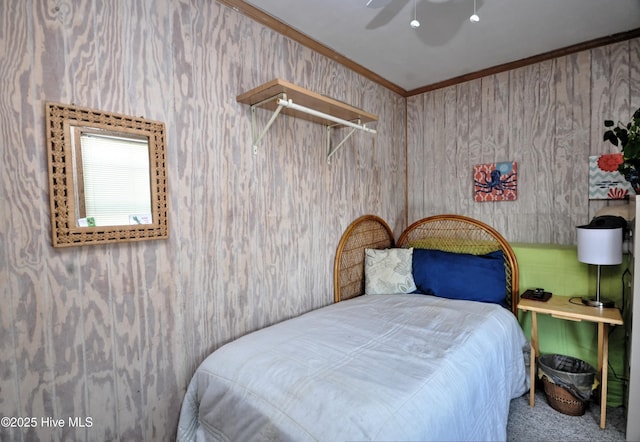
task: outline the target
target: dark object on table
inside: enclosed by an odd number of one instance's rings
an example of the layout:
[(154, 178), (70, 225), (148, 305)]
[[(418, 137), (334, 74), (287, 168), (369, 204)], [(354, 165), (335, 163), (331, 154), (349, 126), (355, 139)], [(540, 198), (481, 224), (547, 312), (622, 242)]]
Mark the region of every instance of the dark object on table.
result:
[(551, 298), (552, 294), (551, 292), (543, 291), (545, 289), (537, 288), (535, 289), (531, 289), (527, 290), (522, 294), (521, 298), (535, 300), (543, 302), (547, 301)]

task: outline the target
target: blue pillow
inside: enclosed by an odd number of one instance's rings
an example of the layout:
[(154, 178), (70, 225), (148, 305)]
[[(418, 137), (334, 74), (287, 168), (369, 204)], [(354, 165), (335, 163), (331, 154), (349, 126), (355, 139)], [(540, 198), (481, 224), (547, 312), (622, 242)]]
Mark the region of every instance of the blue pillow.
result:
[(413, 276), (418, 292), (446, 298), (472, 300), (499, 304), (506, 307), (506, 279), (503, 252), (499, 250), (485, 255), (476, 255), (446, 252), (437, 250), (413, 248)]

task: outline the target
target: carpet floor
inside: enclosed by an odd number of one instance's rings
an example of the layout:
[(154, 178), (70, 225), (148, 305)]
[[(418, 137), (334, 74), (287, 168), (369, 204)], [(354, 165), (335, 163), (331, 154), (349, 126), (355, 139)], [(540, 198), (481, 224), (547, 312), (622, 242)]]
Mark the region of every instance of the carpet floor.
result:
[(529, 405), (529, 393), (511, 401), (507, 429), (507, 441), (596, 441), (600, 442), (613, 441), (625, 441), (626, 421), (624, 407), (607, 407), (606, 424), (606, 429), (600, 429), (600, 404), (591, 401), (584, 416), (570, 416), (559, 412), (550, 407), (543, 392), (537, 390), (533, 409)]

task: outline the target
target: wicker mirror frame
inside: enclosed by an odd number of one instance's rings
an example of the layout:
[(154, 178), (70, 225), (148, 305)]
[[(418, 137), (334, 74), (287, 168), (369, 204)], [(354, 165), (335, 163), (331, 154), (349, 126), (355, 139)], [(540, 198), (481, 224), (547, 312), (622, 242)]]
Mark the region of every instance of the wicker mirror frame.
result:
[[(165, 130), (164, 123), (71, 105), (46, 102), (46, 135), (48, 155), (49, 188), (51, 217), (52, 243), (53, 247), (65, 247), (94, 244), (161, 239), (168, 238), (168, 211)], [(148, 138), (149, 156), (152, 224), (89, 227), (79, 227), (76, 222), (74, 173), (71, 129), (78, 128), (89, 128), (127, 135), (142, 136)]]

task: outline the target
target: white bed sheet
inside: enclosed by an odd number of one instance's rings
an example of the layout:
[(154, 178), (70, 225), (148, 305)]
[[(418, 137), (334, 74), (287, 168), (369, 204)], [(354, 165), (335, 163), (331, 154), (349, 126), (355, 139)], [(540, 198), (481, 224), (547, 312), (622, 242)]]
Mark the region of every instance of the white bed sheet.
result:
[(368, 295), (334, 304), (250, 334), (220, 348), (203, 362), (193, 377), (182, 405), (178, 434), (180, 441), (323, 440), (505, 440), (509, 401), (527, 392), (528, 384), (523, 356), (526, 340), (513, 314), (499, 306), (468, 301), (449, 300), (423, 295)]

